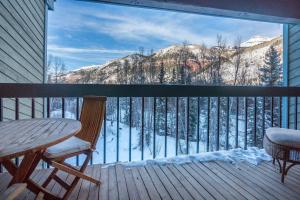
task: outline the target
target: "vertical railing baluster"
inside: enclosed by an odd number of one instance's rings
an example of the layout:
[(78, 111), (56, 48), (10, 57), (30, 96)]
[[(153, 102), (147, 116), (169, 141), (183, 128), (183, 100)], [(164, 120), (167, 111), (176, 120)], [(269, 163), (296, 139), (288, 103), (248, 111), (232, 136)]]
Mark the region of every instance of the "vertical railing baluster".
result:
[(254, 128), (254, 136), (253, 134), (254, 141), (254, 145), (256, 148), (257, 144), (257, 97), (254, 97), (254, 126), (253, 124)]
[[(4, 121), (3, 120), (3, 100), (4, 99), (0, 98), (0, 122)], [(4, 172), (3, 171), (3, 167), (0, 162), (0, 173)]]
[[(50, 118), (50, 97), (47, 97), (47, 102), (46, 115), (47, 118)], [(50, 166), (48, 162), (47, 164), (47, 168), (50, 168)]]
[(244, 149), (247, 149), (247, 144), (248, 146), (247, 141), (247, 136), (248, 132), (247, 130), (248, 126), (247, 128), (248, 124), (248, 108), (247, 110), (248, 106), (248, 98), (246, 97), (244, 98), (244, 102), (245, 118), (245, 125), (244, 129), (245, 127), (244, 131), (245, 135), (244, 136)]
[[(79, 99), (77, 96), (76, 101), (76, 120), (79, 120), (80, 116), (79, 115)], [(79, 166), (79, 157), (77, 154), (76, 159), (76, 166)]]
[(208, 101), (207, 106), (208, 106), (207, 113), (207, 134), (206, 143), (207, 141), (206, 148), (207, 153), (210, 149), (209, 147), (210, 143), (210, 103), (211, 105), (210, 101), (211, 101), (210, 97), (208, 97)]
[(218, 151), (220, 148), (220, 97), (217, 97), (217, 130), (216, 145)]
[(104, 140), (103, 149), (103, 162), (105, 165), (106, 161), (106, 151), (107, 147), (106, 146), (107, 142), (106, 144), (107, 134), (107, 103), (106, 106), (104, 113), (104, 120), (103, 135), (103, 142)]
[[(15, 120), (19, 120), (19, 98), (15, 98)], [(18, 167), (19, 163), (19, 157), (16, 157), (15, 159), (15, 163)]]
[(238, 148), (239, 144), (238, 145), (239, 134), (238, 130), (239, 132), (239, 97), (236, 97), (236, 116), (235, 121), (236, 119), (235, 123), (236, 121), (235, 128), (235, 133), (236, 131), (235, 136), (235, 148)]
[(189, 123), (190, 119), (189, 121), (190, 107), (190, 99), (188, 96), (186, 100), (187, 101), (186, 108), (187, 112), (186, 127), (186, 135), (187, 133), (186, 138), (187, 138), (186, 145), (186, 154), (189, 154)]
[(50, 118), (50, 97), (47, 97), (47, 102), (46, 115), (47, 118)]
[(178, 154), (178, 145), (179, 137), (178, 139), (179, 133), (179, 99), (180, 98), (176, 97), (176, 147), (175, 149), (176, 153), (175, 151), (176, 157)]
[(142, 111), (142, 115), (141, 124), (142, 122), (141, 127), (142, 137), (141, 141), (142, 139), (142, 144), (140, 145), (142, 145), (141, 149), (142, 153), (141, 151), (142, 155), (141, 153), (141, 159), (144, 160), (144, 113), (145, 99), (146, 98), (142, 97), (142, 108), (141, 113)]
[(154, 97), (153, 108), (153, 114), (154, 112), (153, 116), (154, 114), (153, 118), (154, 116), (153, 123), (153, 129), (154, 127), (153, 132), (153, 159), (157, 158), (156, 157), (156, 97)]
[(226, 145), (225, 143), (226, 147), (226, 150), (230, 149), (229, 148), (229, 131), (230, 123), (229, 125), (230, 121), (230, 97), (227, 97), (227, 101), (226, 102), (227, 107), (226, 111), (227, 109), (226, 122)]
[(295, 111), (294, 120), (294, 129), (296, 129), (297, 131), (298, 127), (298, 99), (299, 98), (295, 97), (295, 103), (294, 101), (295, 105), (295, 109), (294, 113)]
[(31, 100), (31, 118), (35, 118), (35, 100), (33, 97)]
[(280, 114), (279, 123), (279, 127), (282, 128), (282, 97), (279, 97), (279, 116)]
[(271, 106), (270, 104), (271, 110), (271, 127), (275, 126), (274, 125), (274, 97), (271, 97)]
[(165, 147), (164, 156), (167, 157), (167, 143), (168, 127), (168, 97), (166, 97), (165, 100)]
[(120, 100), (118, 96), (117, 99), (117, 142), (116, 146), (117, 145), (116, 149), (117, 149), (116, 151), (117, 155), (116, 155), (117, 157), (116, 159), (118, 163), (119, 159), (119, 128), (120, 114), (120, 110), (119, 106), (120, 104)]
[(287, 100), (287, 128), (290, 128), (290, 98), (288, 95)]
[(263, 97), (262, 114), (263, 115), (262, 118), (262, 124), (263, 138), (265, 134), (265, 109), (266, 99), (267, 98)]
[(200, 146), (199, 148), (200, 140), (200, 97), (198, 97), (197, 100), (197, 151), (195, 152), (199, 153), (199, 150)]
[(65, 99), (66, 98), (62, 97), (62, 118), (65, 118)]
[(132, 157), (131, 153), (132, 145), (132, 97), (129, 97), (129, 161), (131, 161)]

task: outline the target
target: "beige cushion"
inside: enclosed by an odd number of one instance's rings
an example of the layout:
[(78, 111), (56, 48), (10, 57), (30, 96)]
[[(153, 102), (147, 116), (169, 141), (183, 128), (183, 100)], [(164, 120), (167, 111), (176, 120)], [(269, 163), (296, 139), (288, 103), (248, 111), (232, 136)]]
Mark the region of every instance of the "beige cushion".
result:
[(273, 142), (278, 144), (296, 148), (300, 148), (300, 131), (298, 130), (289, 129), (283, 128), (268, 128), (266, 131), (266, 136)]
[(49, 158), (55, 158), (63, 156), (67, 154), (75, 153), (78, 152), (89, 149), (91, 145), (90, 143), (81, 139), (77, 137), (74, 136), (62, 142), (47, 149), (44, 155)]

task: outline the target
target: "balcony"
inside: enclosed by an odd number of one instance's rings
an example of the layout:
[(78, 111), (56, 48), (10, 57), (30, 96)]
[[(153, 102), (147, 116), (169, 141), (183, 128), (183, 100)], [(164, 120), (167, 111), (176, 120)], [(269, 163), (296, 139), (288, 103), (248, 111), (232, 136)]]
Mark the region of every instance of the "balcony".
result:
[[(280, 183), (280, 175), (277, 168), (273, 166), (271, 162), (264, 162), (257, 166), (248, 163), (240, 162), (233, 164), (219, 161), (201, 162), (194, 161), (181, 164), (172, 163), (164, 164), (151, 163), (135, 165), (130, 165), (130, 161), (138, 161), (183, 155), (195, 154), (202, 152), (254, 147), (262, 148), (262, 141), (265, 129), (271, 126), (286, 127), (297, 129), (298, 120), (294, 113), (298, 113), (298, 97), (300, 89), (295, 87), (242, 87), (163, 85), (76, 85), (60, 84), (56, 85), (46, 84), (0, 84), (1, 112), (1, 120), (5, 109), (3, 102), (8, 98), (13, 99), (15, 103), (15, 118), (19, 120), (20, 102), (24, 99), (30, 100), (31, 117), (34, 119), (37, 107), (35, 102), (39, 99), (44, 105), (43, 117), (72, 117), (78, 119), (81, 103), (81, 97), (88, 95), (96, 95), (109, 97), (105, 119), (101, 137), (92, 161), (87, 171), (91, 175), (102, 181), (100, 188), (81, 180), (72, 194), (71, 199), (196, 199), (297, 199), (299, 191), (295, 189), (299, 183), (297, 177), (300, 172), (300, 167), (291, 168), (285, 184)], [(38, 183), (42, 182), (50, 171), (45, 164), (41, 163), (40, 170), (35, 171), (32, 178)], [(63, 190), (57, 182), (52, 182), (47, 188), (54, 193), (62, 194)], [(4, 190), (9, 180), (7, 172), (0, 175), (0, 191)], [(134, 139), (134, 132), (140, 133), (142, 142), (139, 148), (134, 147), (137, 143)], [(145, 116), (151, 112), (153, 117), (150, 124), (153, 128), (146, 129), (146, 125), (150, 119)], [(123, 113), (128, 113), (128, 127), (124, 128)], [(79, 165), (82, 160), (78, 157), (68, 162), (75, 165)], [(196, 115), (196, 128), (191, 127), (191, 115)], [(71, 176), (61, 173), (62, 180), (72, 180)], [(27, 191), (22, 198), (31, 199), (33, 194)], [(141, 123), (133, 124), (132, 117), (138, 117)], [(146, 140), (146, 133), (151, 135), (150, 146)], [(156, 125), (162, 121), (163, 132)], [(19, 158), (14, 162), (20, 163)], [(134, 109), (139, 110), (135, 114)], [(204, 121), (202, 116), (206, 116)]]

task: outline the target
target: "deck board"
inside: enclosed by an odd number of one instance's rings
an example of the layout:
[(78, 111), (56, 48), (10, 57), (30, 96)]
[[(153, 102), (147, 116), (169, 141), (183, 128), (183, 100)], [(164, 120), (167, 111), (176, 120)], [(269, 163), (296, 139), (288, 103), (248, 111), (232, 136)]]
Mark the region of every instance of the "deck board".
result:
[[(257, 166), (252, 165), (248, 163), (239, 163), (235, 165), (218, 161), (213, 162), (195, 162), (178, 165), (174, 164), (160, 165), (130, 166), (119, 165), (121, 164), (107, 166), (97, 165), (89, 166), (85, 173), (101, 181), (100, 186), (83, 180), (79, 181), (69, 199), (99, 199), (104, 200), (108, 199), (133, 200), (150, 199), (148, 200), (164, 199), (168, 200), (193, 199), (265, 199), (269, 200), (278, 199), (299, 199), (300, 193), (300, 179), (298, 178), (300, 174), (300, 166), (296, 166), (290, 170), (286, 179), (285, 184), (281, 184), (277, 166), (275, 166), (270, 162), (263, 163)], [(36, 170), (31, 177), (35, 181), (40, 184), (44, 181), (51, 171), (50, 169)], [(62, 196), (65, 190), (57, 183), (53, 181), (48, 186), (49, 190)], [(5, 189), (11, 178), (6, 172), (0, 175), (0, 192)], [(33, 194), (27, 190), (18, 199), (23, 200), (35, 198)], [(62, 172), (58, 175), (63, 179), (69, 182), (74, 178)]]

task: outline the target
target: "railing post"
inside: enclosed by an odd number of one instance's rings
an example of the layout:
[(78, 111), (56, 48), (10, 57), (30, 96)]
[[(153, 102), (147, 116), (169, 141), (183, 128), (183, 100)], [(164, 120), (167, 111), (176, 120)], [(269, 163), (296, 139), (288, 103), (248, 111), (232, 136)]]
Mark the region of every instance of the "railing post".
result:
[(107, 133), (106, 135), (107, 131), (106, 127), (107, 125), (107, 103), (106, 106), (104, 114), (104, 121), (103, 134), (103, 138), (104, 142), (103, 147), (104, 151), (103, 149), (103, 162), (105, 165), (106, 161), (106, 143)]
[(65, 98), (62, 98), (62, 118), (65, 118)]
[(245, 127), (243, 128), (245, 128), (244, 133), (245, 133), (244, 138), (244, 149), (247, 149), (248, 144), (247, 143), (248, 129), (247, 131), (248, 127), (248, 99), (246, 96), (244, 99), (245, 103), (244, 101), (245, 118), (245, 124), (244, 122)]
[(220, 148), (220, 97), (217, 97), (217, 133), (216, 142), (216, 146), (217, 152)]
[(165, 147), (164, 156), (167, 157), (167, 145), (168, 129), (168, 97), (166, 97), (165, 100)]
[(186, 117), (187, 115), (186, 124), (186, 139), (187, 137), (186, 146), (186, 154), (189, 154), (189, 130), (190, 132), (189, 127), (189, 122), (190, 122), (189, 118), (190, 112), (189, 113), (190, 109), (190, 99), (188, 96), (186, 100), (187, 101), (186, 108), (187, 113)]
[(254, 142), (254, 146), (257, 146), (257, 97), (254, 97), (254, 126), (253, 124), (254, 128), (254, 136), (253, 134)]
[(298, 127), (298, 98), (296, 95), (295, 100), (295, 109), (294, 113), (295, 111), (294, 118), (294, 127), (297, 131)]
[(132, 157), (131, 153), (132, 145), (132, 97), (129, 97), (129, 160), (130, 162), (132, 158), (130, 157)]
[(206, 143), (207, 141), (206, 148), (207, 153), (210, 149), (210, 108), (211, 104), (210, 106), (211, 102), (210, 104), (211, 100), (209, 96), (208, 98), (207, 105), (208, 106), (207, 113), (207, 134)]
[[(79, 115), (79, 99), (77, 96), (76, 101), (76, 120), (79, 120), (80, 116)], [(79, 166), (79, 157), (77, 154), (76, 159), (76, 166)]]
[(31, 109), (32, 107), (31, 113), (31, 117), (34, 118), (35, 118), (35, 100), (33, 97), (31, 100)]
[(178, 147), (179, 137), (178, 139), (179, 135), (179, 114), (178, 116), (179, 110), (179, 99), (180, 98), (176, 97), (176, 149), (175, 147), (176, 151), (175, 154), (177, 157), (178, 153)]
[(156, 157), (156, 97), (154, 97), (153, 109), (154, 117), (153, 121), (154, 125), (153, 123), (154, 128), (153, 133), (153, 159), (157, 158)]
[[(141, 126), (142, 137), (141, 141), (142, 143), (141, 146), (142, 144), (141, 151), (142, 151), (141, 154), (141, 159), (144, 160), (144, 120), (145, 114), (144, 110), (145, 104), (145, 99), (146, 98), (142, 97), (142, 108), (141, 113), (142, 111), (141, 115), (142, 113)], [(155, 121), (154, 123), (154, 131), (155, 129)], [(155, 114), (153, 115), (155, 116)], [(155, 119), (155, 117), (153, 118)]]
[[(0, 122), (4, 121), (3, 120), (3, 100), (4, 99), (0, 98)], [(3, 171), (3, 167), (0, 162), (0, 173), (4, 172)]]
[(226, 121), (226, 138), (225, 147), (227, 151), (229, 148), (229, 136), (230, 120), (230, 97), (227, 97), (227, 99), (226, 103), (227, 107), (226, 112), (227, 110)]
[(197, 151), (195, 152), (199, 153), (199, 150), (200, 146), (199, 148), (200, 138), (200, 97), (198, 97), (197, 100)]
[(239, 144), (238, 145), (239, 133), (239, 97), (236, 97), (236, 121), (235, 132), (236, 130), (235, 137), (235, 148), (238, 148)]
[[(19, 120), (19, 98), (15, 98), (15, 120)], [(19, 157), (16, 157), (15, 159), (15, 163), (18, 167), (19, 163)]]
[(117, 163), (119, 160), (119, 124), (120, 118), (119, 120), (120, 116), (120, 106), (119, 108), (120, 102), (119, 97), (117, 97), (117, 148), (116, 146), (117, 156), (116, 154), (117, 158)]

